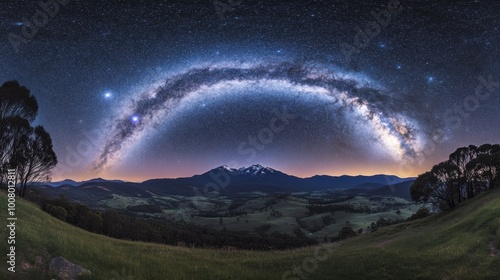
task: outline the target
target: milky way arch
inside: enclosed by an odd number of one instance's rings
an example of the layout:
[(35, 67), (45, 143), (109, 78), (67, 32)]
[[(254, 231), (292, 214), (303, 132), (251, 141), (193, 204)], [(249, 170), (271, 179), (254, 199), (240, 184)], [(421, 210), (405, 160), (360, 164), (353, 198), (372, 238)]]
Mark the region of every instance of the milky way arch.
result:
[(259, 83), (272, 88), (285, 90), (289, 92), (303, 92), (321, 97), (328, 101), (332, 110), (343, 110), (349, 112), (349, 118), (354, 118), (363, 122), (369, 127), (370, 133), (388, 152), (396, 161), (414, 155), (421, 149), (423, 136), (419, 128), (419, 123), (404, 114), (405, 110), (397, 102), (397, 97), (378, 88), (358, 77), (327, 67), (304, 63), (283, 62), (271, 64), (260, 63), (250, 64), (218, 64), (191, 68), (183, 72), (166, 77), (160, 84), (138, 95), (120, 109), (120, 113), (113, 118), (104, 138), (103, 148), (93, 163), (94, 172), (111, 167), (146, 134), (163, 119), (167, 118), (178, 108), (194, 96), (208, 98), (226, 88), (249, 86)]

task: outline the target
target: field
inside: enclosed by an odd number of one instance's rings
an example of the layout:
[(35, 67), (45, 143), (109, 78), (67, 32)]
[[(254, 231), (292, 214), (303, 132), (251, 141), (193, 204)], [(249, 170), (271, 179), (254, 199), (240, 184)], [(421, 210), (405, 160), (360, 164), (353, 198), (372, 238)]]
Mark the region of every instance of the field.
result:
[[(17, 235), (16, 243), (17, 261), (15, 274), (7, 272), (4, 254), (0, 279), (51, 279), (46, 270), (49, 258), (60, 255), (91, 270), (92, 274), (88, 279), (260, 279), (300, 279), (307, 276), (311, 279), (497, 279), (500, 274), (500, 255), (491, 255), (491, 246), (499, 246), (500, 240), (500, 190), (496, 189), (465, 203), (452, 212), (436, 215), (420, 220), (387, 227), (343, 242), (327, 244), (323, 247), (305, 248), (288, 251), (257, 252), (227, 249), (223, 250), (197, 249), (117, 240), (87, 232), (62, 222), (41, 211), (36, 205), (22, 200), (17, 201)], [(1, 203), (0, 220), (6, 221), (6, 203)], [(6, 242), (7, 232), (3, 226), (2, 239)], [(0, 192), (0, 200), (6, 201), (6, 193)], [(359, 222), (351, 218), (353, 223)]]
[[(343, 227), (349, 226), (356, 230), (368, 231), (372, 222), (376, 222), (381, 218), (387, 218), (396, 221), (404, 220), (426, 205), (416, 204), (401, 198), (386, 196), (357, 196), (338, 202), (326, 203), (322, 205), (351, 205), (353, 209), (370, 208), (371, 213), (350, 211), (333, 211), (329, 213), (310, 213), (307, 206), (311, 204), (312, 199), (319, 200), (314, 193), (305, 193), (300, 196), (288, 196), (284, 198), (278, 198), (266, 195), (240, 197), (234, 198), (221, 196), (213, 199), (209, 199), (205, 197), (157, 196), (148, 199), (139, 197), (127, 197), (113, 194), (110, 198), (99, 201), (98, 205), (123, 210), (130, 206), (147, 205), (156, 205), (162, 209), (161, 213), (147, 213), (136, 211), (135, 214), (144, 215), (161, 219), (180, 220), (202, 226), (207, 226), (217, 229), (226, 229), (230, 231), (242, 231), (253, 232), (256, 228), (267, 226), (266, 232), (277, 232), (294, 235), (294, 229), (299, 227), (306, 236), (322, 241), (325, 236), (336, 236)], [(210, 212), (210, 215), (205, 215), (201, 212)], [(325, 216), (330, 216), (327, 220), (323, 220)]]

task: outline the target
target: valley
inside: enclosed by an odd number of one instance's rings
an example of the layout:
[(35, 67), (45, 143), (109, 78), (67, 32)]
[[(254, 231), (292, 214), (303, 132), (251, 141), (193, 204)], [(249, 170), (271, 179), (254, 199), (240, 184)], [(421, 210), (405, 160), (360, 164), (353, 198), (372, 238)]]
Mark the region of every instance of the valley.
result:
[[(210, 229), (244, 232), (264, 235), (274, 233), (305, 236), (320, 242), (328, 241), (339, 233), (342, 228), (347, 226), (359, 233), (365, 233), (374, 230), (378, 221), (389, 224), (404, 221), (424, 205), (412, 202), (409, 197), (409, 189), (413, 178), (403, 179), (393, 176), (378, 175), (374, 176), (316, 176), (309, 178), (298, 178), (261, 165), (254, 165), (246, 168), (234, 169), (223, 166), (211, 170), (203, 174), (187, 178), (150, 180), (140, 183), (133, 183), (114, 180), (95, 179), (79, 183), (73, 181), (57, 182), (50, 185), (38, 185), (44, 192), (53, 197), (62, 195), (100, 211), (115, 209), (120, 212), (161, 222), (166, 221), (192, 224)], [(226, 182), (218, 192), (204, 192), (204, 187), (215, 182)], [(383, 185), (393, 181), (395, 185)]]
[[(498, 265), (498, 254), (490, 248), (492, 243), (497, 249), (500, 241), (500, 221), (497, 214), (500, 209), (500, 189), (494, 189), (464, 203), (452, 211), (413, 221), (381, 228), (375, 232), (366, 234), (340, 242), (291, 250), (257, 251), (231, 249), (205, 249), (119, 240), (88, 232), (60, 220), (44, 212), (35, 204), (20, 199), (18, 204), (19, 226), (18, 233), (19, 245), (18, 249), (20, 261), (18, 271), (13, 275), (5, 270), (0, 271), (0, 279), (20, 279), (43, 280), (53, 279), (46, 269), (51, 258), (55, 256), (62, 256), (90, 270), (92, 275), (81, 279), (111, 280), (115, 279), (274, 279), (349, 279), (450, 279), (497, 279), (500, 272)], [(317, 266), (312, 271), (306, 262), (314, 259), (316, 250), (321, 250), (321, 259), (314, 262)], [(5, 204), (0, 204), (0, 218), (4, 220), (7, 216)], [(6, 193), (1, 190), (0, 199), (6, 200)], [(307, 278), (301, 277), (298, 273), (299, 269)]]

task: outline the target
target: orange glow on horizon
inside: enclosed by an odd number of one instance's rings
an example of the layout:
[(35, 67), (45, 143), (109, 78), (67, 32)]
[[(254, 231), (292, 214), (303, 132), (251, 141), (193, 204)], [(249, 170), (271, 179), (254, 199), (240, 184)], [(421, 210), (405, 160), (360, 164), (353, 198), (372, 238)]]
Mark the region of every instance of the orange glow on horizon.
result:
[[(311, 177), (316, 175), (339, 176), (345, 175), (354, 176), (360, 175), (365, 176), (369, 176), (382, 174), (389, 175), (394, 175), (402, 178), (411, 177), (415, 177), (430, 169), (433, 165), (422, 165), (406, 170), (397, 164), (391, 165), (386, 165), (382, 164), (379, 166), (353, 167), (335, 168), (327, 167), (321, 168), (311, 167), (307, 168), (299, 167), (286, 167), (280, 168), (272, 166), (267, 166), (293, 176), (304, 178)], [(152, 170), (151, 172), (143, 172), (135, 174), (128, 172), (105, 172), (94, 176), (87, 174), (79, 174), (75, 176), (65, 177), (54, 174), (52, 181), (60, 181), (66, 179), (71, 179), (77, 181), (83, 181), (93, 179), (98, 177), (110, 180), (120, 180), (132, 182), (142, 182), (150, 179), (165, 178), (174, 178), (189, 177), (207, 172), (211, 168), (192, 170), (185, 169), (168, 172), (161, 172)]]

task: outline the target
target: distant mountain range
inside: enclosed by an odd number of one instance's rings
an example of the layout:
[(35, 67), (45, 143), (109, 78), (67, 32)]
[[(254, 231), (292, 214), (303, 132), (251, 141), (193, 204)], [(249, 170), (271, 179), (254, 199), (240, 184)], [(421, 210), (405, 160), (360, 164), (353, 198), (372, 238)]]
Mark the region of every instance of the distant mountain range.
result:
[(70, 179), (66, 179), (62, 181), (52, 182), (46, 182), (38, 183), (38, 185), (42, 185), (55, 187), (68, 186), (77, 186), (88, 183), (100, 183), (107, 182), (124, 183), (124, 181), (120, 180), (108, 180), (101, 178), (96, 178), (89, 180), (80, 182), (76, 182), (76, 181)]
[(100, 178), (79, 182), (67, 179), (59, 182), (39, 183), (39, 187), (44, 189), (48, 194), (56, 195), (61, 192), (70, 197), (81, 200), (90, 200), (97, 199), (113, 194), (136, 197), (144, 197), (176, 195), (191, 196), (198, 194), (205, 189), (218, 189), (222, 195), (231, 195), (257, 192), (266, 194), (307, 192), (333, 190), (339, 191), (372, 193), (375, 191), (397, 193), (405, 197), (409, 197), (409, 188), (414, 178), (402, 178), (392, 175), (354, 176), (335, 176), (319, 175), (307, 178), (301, 178), (283, 173), (277, 170), (257, 164), (237, 169), (226, 166), (220, 166), (202, 174), (184, 178), (168, 179), (153, 179), (139, 183), (127, 182), (119, 180), (107, 180)]

